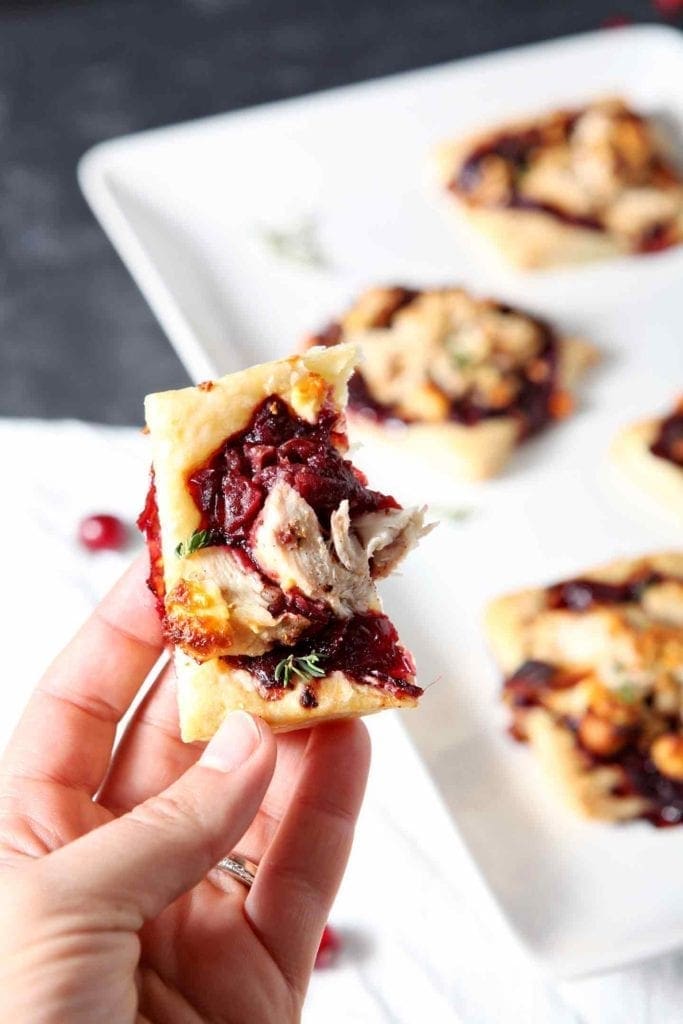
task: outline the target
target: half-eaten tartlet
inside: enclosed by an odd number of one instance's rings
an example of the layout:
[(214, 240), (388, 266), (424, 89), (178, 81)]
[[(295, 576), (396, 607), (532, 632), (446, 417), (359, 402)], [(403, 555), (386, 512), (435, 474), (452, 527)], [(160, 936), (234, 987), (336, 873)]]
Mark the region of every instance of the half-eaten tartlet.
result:
[(265, 364), (190, 388), (149, 395), (144, 403), (153, 459), (152, 483), (139, 524), (146, 535), (151, 560), (150, 587), (156, 596), (166, 638), (174, 648), (182, 736), (186, 740), (209, 739), (229, 711), (240, 708), (259, 715), (278, 730), (296, 729), (323, 720), (367, 714), (387, 708), (414, 706), (422, 692), (416, 683), (414, 663), (382, 609), (375, 582), (389, 573), (426, 531), (423, 510), (402, 508), (394, 498), (370, 489), (363, 475), (348, 461), (344, 409), (356, 352), (350, 345)]
[(548, 323), (504, 304), (474, 296), (459, 288), (416, 290), (400, 287), (377, 287), (365, 292), (340, 319), (309, 339), (307, 344), (332, 346), (349, 341), (361, 348), (362, 360), (349, 385), (349, 426), (354, 440), (376, 440), (412, 455), (457, 479), (480, 480), (494, 475), (502, 469), (516, 445), (553, 421), (567, 416), (573, 409), (572, 390), (583, 371), (597, 359), (597, 350), (583, 340), (559, 335)]
[(529, 742), (546, 772), (569, 803), (584, 816), (610, 821), (644, 817), (659, 826), (679, 824), (683, 819), (683, 553), (665, 553), (634, 559), (622, 559), (546, 588), (532, 589), (499, 598), (488, 607), (486, 627), (493, 650), (505, 677), (503, 698), (510, 712), (512, 736)]
[(677, 516), (683, 520), (683, 396), (668, 415), (655, 419), (650, 419), (629, 425), (618, 434), (612, 448), (613, 459), (633, 481)]
[(599, 99), (583, 107), (559, 111), (526, 120), (500, 125), (439, 147), (436, 156), (439, 180), (464, 214), (514, 265), (529, 268), (592, 260), (627, 253), (656, 252), (680, 243), (683, 237), (683, 181), (653, 120), (637, 113), (620, 98)]

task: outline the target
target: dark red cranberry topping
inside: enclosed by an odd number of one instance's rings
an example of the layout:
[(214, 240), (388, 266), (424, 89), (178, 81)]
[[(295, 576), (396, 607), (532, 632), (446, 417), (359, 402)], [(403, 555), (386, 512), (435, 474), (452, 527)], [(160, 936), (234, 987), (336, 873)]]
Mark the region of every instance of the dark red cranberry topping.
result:
[[(683, 822), (683, 783), (668, 778), (660, 773), (646, 751), (641, 750), (639, 746), (640, 733), (637, 728), (630, 730), (631, 734), (628, 744), (616, 754), (609, 757), (600, 758), (582, 746), (577, 732), (576, 738), (589, 762), (595, 765), (607, 765), (621, 767), (623, 774), (622, 781), (614, 788), (614, 796), (638, 796), (646, 799), (653, 805), (641, 816), (657, 827), (669, 827)], [(565, 723), (576, 732), (576, 723)], [(671, 728), (676, 729), (675, 722)]]
[(539, 660), (527, 660), (504, 682), (504, 690), (510, 701), (514, 707), (531, 707), (537, 705), (540, 701), (541, 692), (545, 689), (551, 687), (554, 679), (559, 674), (555, 665)]
[(648, 571), (635, 576), (628, 580), (618, 584), (614, 584), (601, 581), (579, 578), (559, 583), (549, 588), (547, 593), (549, 606), (556, 609), (567, 609), (575, 611), (583, 611), (598, 605), (608, 605), (637, 602), (641, 599), (644, 590), (650, 586), (663, 581), (664, 577), (656, 572)]
[(156, 498), (154, 474), (152, 470), (150, 477), (150, 484), (147, 495), (145, 505), (137, 521), (137, 526), (145, 536), (149, 554), (150, 564), (150, 570), (148, 578), (148, 586), (156, 598), (157, 608), (162, 618), (164, 614), (164, 601), (165, 591), (163, 575), (163, 563), (160, 528)]
[(406, 419), (396, 412), (393, 407), (380, 402), (371, 393), (363, 376), (359, 371), (355, 371), (349, 381), (349, 408), (359, 415), (379, 423), (385, 423), (391, 421), (398, 423), (405, 423)]
[(311, 339), (312, 344), (329, 347), (339, 343), (342, 339), (343, 331), (342, 325), (336, 321), (332, 321), (327, 326)]
[(637, 251), (642, 254), (661, 252), (676, 245), (679, 241), (674, 224), (670, 222), (661, 222), (648, 227), (643, 233), (639, 240), (637, 247)]
[(674, 412), (668, 417), (662, 421), (658, 434), (650, 449), (654, 455), (672, 462), (676, 465), (683, 467), (683, 401), (681, 401)]
[(555, 204), (544, 202), (519, 194), (513, 194), (505, 205), (510, 208), (540, 212), (547, 214), (559, 221), (570, 226), (596, 231), (603, 231), (604, 227), (600, 220), (594, 217), (578, 215), (570, 212)]
[(318, 701), (314, 692), (310, 687), (305, 687), (301, 695), (300, 700), (301, 706), (307, 709), (315, 709), (318, 705)]
[(352, 514), (399, 506), (393, 498), (367, 488), (365, 477), (338, 451), (345, 443), (337, 412), (331, 408), (323, 410), (316, 423), (311, 424), (297, 416), (281, 398), (272, 395), (260, 404), (245, 430), (229, 438), (204, 466), (194, 471), (189, 478), (189, 490), (202, 515), (201, 529), (210, 530), (220, 543), (241, 547), (248, 546), (250, 532), (270, 490), (278, 480), (285, 480), (312, 506), (323, 527), (328, 528), (330, 513), (346, 498)]
[(625, 780), (619, 791), (620, 795), (628, 795), (632, 794), (644, 797), (653, 803), (653, 809), (643, 816), (657, 827), (668, 827), (683, 822), (683, 783), (672, 780), (660, 773), (650, 758), (631, 746), (617, 759), (624, 772)]
[[(400, 644), (396, 629), (384, 614), (365, 614), (342, 620), (335, 620), (323, 629), (300, 641), (293, 647), (279, 647), (262, 655), (253, 657), (230, 657), (223, 659), (235, 667), (247, 670), (266, 691), (279, 691), (271, 696), (283, 696), (287, 689), (275, 677), (276, 668), (284, 657), (301, 658), (316, 652), (320, 667), (328, 674), (336, 670), (342, 671), (356, 682), (374, 685), (400, 696), (420, 697), (423, 690), (412, 682), (416, 670), (412, 657)], [(308, 686), (315, 697), (315, 679)]]
[(478, 145), (463, 163), (450, 186), (452, 190), (467, 194), (475, 190), (480, 182), (483, 164), (489, 157), (497, 157), (502, 159), (512, 168), (516, 175), (525, 172), (535, 151), (543, 144), (543, 132), (538, 128), (532, 128), (518, 133), (503, 132)]
[(90, 551), (111, 550), (119, 550), (125, 546), (128, 538), (127, 526), (118, 517), (108, 514), (93, 514), (82, 519), (78, 526), (78, 538), (81, 544)]

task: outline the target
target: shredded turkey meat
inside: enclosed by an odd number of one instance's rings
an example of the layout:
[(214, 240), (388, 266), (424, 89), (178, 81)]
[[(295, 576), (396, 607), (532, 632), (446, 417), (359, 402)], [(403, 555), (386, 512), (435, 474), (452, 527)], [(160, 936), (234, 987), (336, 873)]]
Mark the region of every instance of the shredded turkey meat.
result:
[(286, 482), (278, 481), (268, 495), (253, 535), (253, 557), (263, 572), (285, 592), (296, 589), (311, 599), (324, 602), (337, 617), (346, 617), (380, 607), (373, 580), (387, 575), (430, 528), (424, 526), (424, 510), (388, 509), (351, 518), (348, 501), (344, 500), (331, 516), (329, 542), (325, 537), (317, 517), (308, 503)]

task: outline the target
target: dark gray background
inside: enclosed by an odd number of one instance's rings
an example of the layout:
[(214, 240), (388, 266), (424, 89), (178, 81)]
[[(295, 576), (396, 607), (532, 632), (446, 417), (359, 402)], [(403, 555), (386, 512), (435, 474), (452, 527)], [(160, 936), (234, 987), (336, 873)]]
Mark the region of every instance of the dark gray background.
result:
[(116, 135), (522, 43), (597, 28), (607, 18), (620, 14), (639, 22), (660, 20), (649, 0), (387, 0), (298, 0), (109, 0), (4, 4), (0, 0), (0, 346), (0, 414), (55, 417), (72, 416), (113, 423), (139, 423), (144, 393), (185, 383), (186, 375), (137, 290), (86, 207), (75, 181), (76, 159), (94, 143)]

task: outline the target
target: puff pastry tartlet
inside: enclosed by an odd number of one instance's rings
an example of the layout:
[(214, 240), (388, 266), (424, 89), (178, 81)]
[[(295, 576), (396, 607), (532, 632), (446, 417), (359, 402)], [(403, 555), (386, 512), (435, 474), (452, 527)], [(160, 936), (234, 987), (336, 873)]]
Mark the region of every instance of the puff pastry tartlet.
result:
[(531, 744), (545, 769), (573, 807), (586, 816), (612, 821), (643, 817), (658, 825), (679, 824), (683, 817), (683, 553), (664, 553), (635, 559), (617, 561), (546, 588), (527, 590), (500, 598), (488, 607), (486, 625), (492, 647), (506, 678), (502, 694), (510, 712), (512, 735)]
[(375, 439), (413, 454), (458, 478), (474, 480), (490, 477), (500, 470), (517, 444), (553, 420), (566, 416), (573, 409), (572, 390), (581, 373), (597, 359), (597, 351), (584, 340), (559, 336), (549, 324), (503, 304), (475, 297), (459, 287), (417, 291), (401, 287), (378, 287), (365, 292), (341, 318), (308, 340), (308, 344), (333, 346), (349, 340), (361, 349), (363, 359), (349, 386), (349, 426), (354, 439)]
[(139, 524), (147, 538), (151, 561), (150, 586), (156, 596), (167, 640), (174, 647), (182, 737), (187, 740), (210, 738), (228, 711), (240, 708), (260, 715), (276, 729), (291, 729), (327, 719), (360, 715), (391, 707), (414, 706), (422, 692), (416, 683), (414, 663), (382, 609), (376, 587), (426, 531), (423, 510), (401, 508), (393, 498), (369, 489), (363, 475), (348, 462), (344, 414), (348, 380), (357, 356), (352, 346), (341, 346), (258, 366), (196, 387), (150, 395), (144, 404), (153, 457), (152, 484)]
[(630, 478), (683, 520), (683, 396), (669, 414), (661, 418), (642, 421), (626, 427), (617, 435), (612, 448), (612, 455), (615, 461)]
[(683, 236), (683, 183), (652, 120), (638, 114), (619, 98), (598, 100), (578, 109), (561, 110), (536, 118), (497, 126), (459, 141), (443, 144), (437, 149), (437, 172), (443, 185), (475, 228), (486, 234), (512, 263), (527, 268), (590, 260), (621, 254), (655, 252), (680, 243)]

